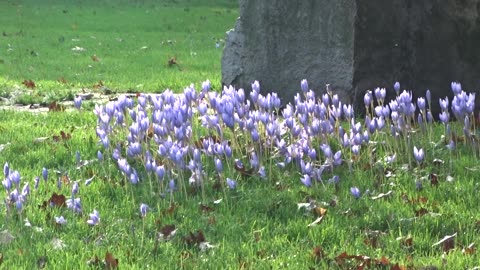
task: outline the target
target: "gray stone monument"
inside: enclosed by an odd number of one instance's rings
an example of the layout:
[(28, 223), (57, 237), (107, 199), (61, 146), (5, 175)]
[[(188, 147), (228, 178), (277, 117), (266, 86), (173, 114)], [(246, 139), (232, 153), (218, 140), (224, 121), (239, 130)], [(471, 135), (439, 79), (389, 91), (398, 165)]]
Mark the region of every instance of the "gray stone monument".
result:
[(394, 96), (393, 83), (400, 80), (403, 89), (412, 90), (416, 96), (424, 96), (426, 90), (431, 89), (434, 111), (438, 110), (438, 98), (451, 95), (450, 84), (453, 80), (461, 82), (464, 90), (477, 93), (480, 88), (480, 0), (310, 0), (240, 0), (240, 17), (237, 21), (234, 29), (228, 32), (222, 62), (222, 84), (249, 89), (253, 80), (259, 80), (263, 92), (278, 92), (286, 104), (300, 89), (300, 81), (304, 78), (308, 80), (310, 88), (323, 93), (327, 83), (346, 102), (355, 104), (361, 109), (365, 90), (386, 86), (390, 96)]

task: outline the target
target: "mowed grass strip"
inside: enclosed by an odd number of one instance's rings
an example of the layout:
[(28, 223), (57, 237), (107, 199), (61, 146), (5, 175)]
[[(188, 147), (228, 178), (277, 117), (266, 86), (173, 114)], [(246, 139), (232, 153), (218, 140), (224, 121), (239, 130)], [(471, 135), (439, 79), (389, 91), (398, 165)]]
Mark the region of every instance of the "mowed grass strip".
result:
[(238, 9), (236, 1), (140, 1), (81, 1), (1, 1), (0, 6), (0, 26), (2, 47), (0, 51), (0, 86), (3, 96), (8, 96), (11, 90), (17, 87), (28, 89), (22, 82), (32, 80), (36, 86), (33, 95), (46, 96), (48, 91), (55, 90), (60, 97), (63, 89), (94, 88), (100, 84), (115, 91), (147, 92), (159, 92), (168, 88), (178, 92), (191, 83), (199, 84), (206, 79), (210, 79), (216, 89), (220, 89), (220, 60), (226, 31), (232, 27), (238, 15)]

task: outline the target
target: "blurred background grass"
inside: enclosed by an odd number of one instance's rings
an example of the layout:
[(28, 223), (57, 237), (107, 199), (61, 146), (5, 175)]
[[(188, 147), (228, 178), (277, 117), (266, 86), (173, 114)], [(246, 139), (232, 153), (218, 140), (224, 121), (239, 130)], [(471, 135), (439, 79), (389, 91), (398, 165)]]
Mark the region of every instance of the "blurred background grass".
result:
[(191, 83), (198, 85), (205, 79), (211, 80), (214, 88), (220, 88), (220, 61), (224, 42), (225, 32), (232, 28), (238, 15), (238, 2), (233, 0), (133, 1), (29, 1), (0, 1), (0, 8), (0, 88), (3, 96), (7, 96), (12, 89), (27, 88), (21, 83), (25, 80), (33, 80), (37, 90), (53, 90), (79, 88), (93, 88), (101, 81), (108, 88), (121, 92), (159, 92), (168, 88), (178, 92)]

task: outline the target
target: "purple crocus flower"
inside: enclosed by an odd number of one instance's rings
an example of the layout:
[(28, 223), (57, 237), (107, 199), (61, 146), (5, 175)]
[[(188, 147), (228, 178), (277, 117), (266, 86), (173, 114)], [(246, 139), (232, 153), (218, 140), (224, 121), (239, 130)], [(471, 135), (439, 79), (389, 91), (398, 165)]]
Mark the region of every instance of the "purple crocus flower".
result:
[(89, 219), (87, 221), (88, 224), (92, 226), (93, 226), (97, 225), (100, 221), (100, 217), (98, 211), (94, 209), (93, 212), (94, 213), (89, 214)]
[(226, 182), (228, 186), (231, 190), (234, 190), (236, 188), (237, 182), (229, 178), (226, 178)]
[(424, 159), (424, 152), (422, 148), (418, 149), (416, 148), (418, 147), (414, 146), (414, 156), (417, 162), (417, 163), (421, 163)]
[(58, 225), (64, 225), (68, 222), (67, 221), (63, 216), (57, 217), (55, 215), (54, 219), (55, 217), (55, 223)]
[(176, 190), (175, 182), (173, 179), (169, 181), (169, 186), (168, 191), (170, 192), (174, 192), (172, 191)]
[(304, 175), (304, 176), (300, 178), (301, 182), (307, 187), (311, 187), (311, 177), (307, 174)]
[(427, 89), (426, 94), (426, 99), (429, 106), (430, 106), (431, 102), (431, 93), (429, 89)]
[(400, 88), (400, 84), (397, 80), (397, 82), (395, 82), (394, 87), (394, 89), (397, 95), (399, 94)]
[(7, 178), (9, 174), (9, 166), (8, 162), (5, 162), (3, 170), (4, 174), (4, 177)]
[(72, 189), (72, 196), (76, 195), (78, 193), (79, 189), (78, 181), (77, 183), (76, 180), (73, 184)]
[(449, 113), (445, 111), (443, 111), (443, 112), (439, 114), (439, 118), (442, 123), (447, 124), (449, 121)]
[(156, 167), (155, 172), (159, 181), (163, 180), (164, 174), (165, 174), (165, 170), (163, 165), (161, 165)]
[(367, 91), (365, 95), (364, 96), (364, 103), (366, 107), (370, 106), (370, 105), (372, 101), (372, 93), (371, 91)]
[(266, 171), (264, 166), (261, 166), (258, 171), (259, 176), (263, 179), (267, 178), (266, 177)]
[(25, 184), (22, 190), (22, 196), (26, 198), (30, 193), (30, 188), (29, 183), (25, 183)]
[(6, 191), (10, 191), (10, 190), (12, 187), (12, 183), (10, 179), (9, 178), (5, 178), (2, 182), (3, 185), (6, 190)]
[(337, 166), (341, 165), (342, 161), (342, 153), (340, 150), (336, 152), (333, 157), (333, 163), (336, 167)]
[(20, 195), (19, 194), (18, 199), (15, 203), (15, 205), (18, 211), (21, 211), (23, 207), (23, 205), (24, 199), (22, 195)]
[(223, 165), (221, 160), (217, 158), (215, 158), (215, 168), (217, 172), (217, 173), (221, 173), (223, 170)]
[(303, 79), (301, 82), (301, 88), (302, 92), (305, 92), (303, 93), (307, 92), (309, 87), (308, 88), (308, 83), (306, 79)]
[(82, 97), (80, 96), (76, 96), (74, 99), (74, 104), (75, 108), (80, 109), (82, 104)]
[(419, 97), (417, 100), (417, 107), (418, 107), (420, 111), (424, 111), (426, 107), (426, 102), (424, 98), (423, 97)]
[(136, 170), (132, 170), (134, 171), (130, 174), (129, 179), (130, 179), (130, 183), (135, 185), (136, 184), (139, 182), (139, 178), (137, 173)]
[(98, 151), (97, 153), (97, 157), (98, 161), (101, 161), (99, 162), (103, 161), (103, 155), (101, 151)]
[(452, 82), (451, 85), (452, 92), (456, 95), (462, 92), (462, 88), (460, 83), (458, 82)]
[(445, 99), (439, 99), (439, 103), (442, 110), (443, 111), (447, 111), (448, 109), (449, 104), (449, 100), (447, 96)]
[(18, 188), (20, 181), (21, 178), (19, 172), (15, 170), (16, 171), (11, 172), (8, 177), (12, 183), (13, 182)]
[(127, 161), (127, 160), (123, 158), (119, 158), (117, 162), (120, 170), (124, 173), (124, 174), (129, 175), (131, 170), (130, 166)]
[(82, 213), (82, 209), (81, 202), (80, 198), (70, 198), (72, 199), (67, 199), (66, 202), (67, 208), (68, 208), (74, 211), (72, 212), (78, 213)]
[(42, 170), (42, 176), (45, 182), (46, 181), (48, 180), (48, 170), (44, 167)]
[(355, 199), (359, 199), (361, 195), (361, 193), (358, 187), (351, 187), (351, 189), (350, 190), (352, 195)]
[(144, 218), (146, 215), (149, 208), (149, 206), (143, 203), (140, 206), (140, 213), (142, 218)]

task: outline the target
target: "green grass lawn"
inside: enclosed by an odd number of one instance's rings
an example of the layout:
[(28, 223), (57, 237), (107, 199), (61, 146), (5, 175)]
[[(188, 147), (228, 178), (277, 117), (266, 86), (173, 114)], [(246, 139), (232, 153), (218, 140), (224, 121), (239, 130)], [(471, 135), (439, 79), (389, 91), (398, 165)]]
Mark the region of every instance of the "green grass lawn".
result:
[[(238, 14), (236, 1), (186, 1), (1, 1), (0, 6), (1, 43), (0, 56), (0, 90), (2, 96), (8, 96), (15, 87), (27, 88), (21, 83), (25, 80), (32, 80), (35, 84), (35, 91), (29, 95), (36, 97), (32, 101), (40, 101), (54, 90), (56, 97), (48, 97), (49, 101), (60, 100), (65, 97), (71, 98), (71, 93), (83, 88), (92, 89), (101, 82), (108, 88), (118, 92), (159, 92), (168, 88), (178, 92), (191, 83), (199, 84), (206, 79), (210, 79), (216, 89), (220, 89), (220, 61), (225, 32), (233, 26)], [(169, 60), (175, 58), (176, 64), (169, 64)], [(217, 42), (221, 48), (215, 47)]]
[[(84, 102), (80, 110), (37, 114), (0, 110), (0, 164), (8, 163), (10, 175), (20, 174), (18, 193), (28, 182), (30, 192), (19, 211), (12, 197), (13, 187), (7, 192), (5, 175), (0, 176), (0, 269), (135, 269), (479, 269), (480, 255), (476, 249), (480, 239), (478, 144), (475, 137), (464, 138), (461, 121), (451, 123), (451, 133), (446, 134), (442, 123), (429, 124), (425, 130), (415, 120), (407, 136), (392, 137), (388, 128), (370, 134), (369, 143), (363, 143), (357, 156), (349, 146), (342, 146), (339, 140), (339, 125), (348, 133), (353, 129), (348, 121), (336, 122), (332, 134), (311, 136), (315, 113), (311, 114), (301, 139), (289, 132), (277, 135), (290, 147), (316, 149), (316, 158), (303, 155), (302, 160), (318, 170), (327, 160), (320, 146), (328, 143), (334, 152), (342, 150), (342, 164), (323, 172), (322, 181), (312, 180), (311, 185), (302, 184), (301, 166), (294, 161), (283, 166), (285, 156), (268, 135), (274, 118), (282, 125), (284, 120), (276, 110), (265, 112), (257, 102), (249, 110), (260, 110), (255, 125), (259, 140), (236, 124), (234, 129), (228, 128), (222, 119), (217, 126), (203, 123), (199, 114), (201, 104), (208, 104), (207, 116), (217, 116), (212, 100), (224, 104), (226, 93), (216, 99), (213, 92), (206, 97), (160, 106), (164, 118), (192, 107), (191, 118), (173, 126), (168, 120), (154, 127), (153, 96), (146, 107), (140, 105), (143, 96), (133, 96), (134, 106), (108, 117), (107, 107)], [(219, 92), (221, 49), (216, 49), (215, 44), (233, 24), (238, 13), (235, 1), (177, 1), (83, 1), (76, 5), (65, 1), (0, 2), (1, 44), (10, 44), (0, 50), (0, 84), (4, 97), (18, 90), (37, 102), (54, 95), (60, 100), (101, 81), (116, 92), (160, 92), (167, 87), (179, 93), (192, 82), (200, 93), (202, 80), (210, 79), (214, 90)], [(193, 148), (202, 148), (204, 143), (216, 142), (211, 149), (202, 150), (202, 184), (198, 186), (188, 184), (194, 173), (172, 161), (175, 157), (161, 155), (160, 146), (168, 145), (168, 136), (183, 143), (187, 153), (178, 164), (195, 159)], [(141, 154), (127, 157), (128, 162), (138, 173), (141, 182), (132, 185), (129, 179), (134, 173), (122, 173), (113, 157), (116, 148), (124, 158), (134, 142), (127, 142), (127, 135), (137, 128), (134, 124), (146, 119), (150, 121), (143, 135), (133, 139), (141, 145)], [(148, 171), (146, 164), (151, 161), (165, 168), (165, 178), (159, 182), (155, 172)], [(81, 214), (63, 204), (73, 196), (81, 200)], [(265, 177), (253, 169), (252, 152), (259, 155), (259, 166), (265, 167)], [(424, 159), (417, 162), (413, 154), (413, 145), (426, 151)], [(97, 135), (105, 128), (108, 132), (108, 148), (104, 148)], [(101, 220), (94, 227), (88, 224), (94, 210), (98, 211)], [(232, 149), (232, 157), (216, 153), (219, 146)], [(177, 139), (184, 123), (188, 123), (187, 139)], [(36, 89), (24, 89), (23, 80), (33, 80)], [(156, 128), (172, 129), (165, 136), (157, 134)], [(179, 63), (169, 67), (167, 61), (174, 55)], [(450, 151), (446, 146), (451, 138), (457, 147)], [(140, 209), (142, 203), (149, 206), (144, 218)], [(86, 48), (85, 52), (72, 52), (75, 46)], [(475, 135), (476, 127), (472, 121), (468, 128)], [(236, 187), (230, 188), (227, 178), (236, 182)], [(48, 169), (48, 177), (43, 180), (42, 169)], [(236, 163), (235, 158), (245, 163), (243, 169)], [(113, 123), (124, 116), (123, 125)], [(98, 160), (98, 151), (103, 152), (103, 160)], [(99, 120), (92, 110), (101, 111)], [(396, 161), (386, 162), (395, 153)], [(76, 182), (80, 189), (72, 195)], [(217, 159), (222, 162), (222, 170), (218, 169)], [(351, 193), (355, 186), (361, 194)], [(65, 224), (55, 219), (63, 216)], [(63, 77), (68, 85), (57, 81)], [(38, 188), (33, 187), (38, 176)]]

